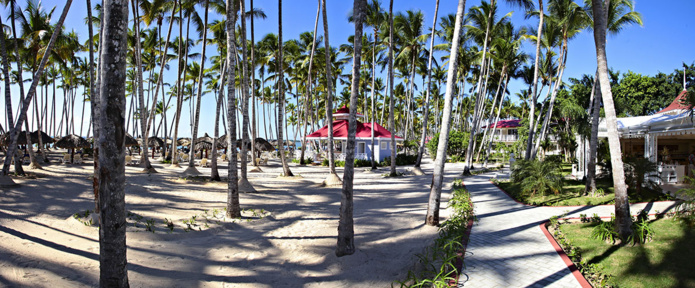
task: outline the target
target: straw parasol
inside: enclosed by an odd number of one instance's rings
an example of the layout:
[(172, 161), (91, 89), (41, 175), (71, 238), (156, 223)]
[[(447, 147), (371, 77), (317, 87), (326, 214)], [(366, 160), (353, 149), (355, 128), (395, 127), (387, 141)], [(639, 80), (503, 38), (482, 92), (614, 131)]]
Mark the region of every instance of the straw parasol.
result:
[(61, 138), (56, 142), (54, 146), (59, 148), (70, 149), (71, 151), (71, 163), (73, 163), (74, 157), (74, 153), (75, 149), (89, 147), (90, 143), (85, 139), (81, 137), (74, 134), (70, 134)]
[(197, 138), (194, 145), (196, 150), (201, 149), (207, 150), (212, 148), (212, 146), (213, 138), (211, 137), (206, 133), (205, 132), (204, 136)]
[(190, 146), (191, 140), (191, 138), (187, 138), (185, 137), (183, 138), (179, 138), (177, 141), (177, 145), (180, 146)]
[(126, 147), (139, 146), (139, 142), (133, 137), (129, 134), (126, 134), (125, 141), (125, 145)]
[[(6, 133), (1, 136), (0, 137), (0, 142), (2, 146), (8, 146), (10, 141), (10, 133)], [(26, 132), (22, 131), (18, 134), (17, 146), (18, 145), (26, 145)]]
[[(42, 131), (41, 132), (41, 141), (43, 144), (52, 143), (53, 143), (54, 140), (46, 133)], [(37, 130), (35, 131), (30, 133), (30, 136), (32, 143), (39, 143), (39, 131)]]
[(257, 151), (273, 151), (276, 149), (275, 148), (271, 143), (266, 140), (262, 138), (256, 138), (255, 140), (255, 144), (254, 146)]

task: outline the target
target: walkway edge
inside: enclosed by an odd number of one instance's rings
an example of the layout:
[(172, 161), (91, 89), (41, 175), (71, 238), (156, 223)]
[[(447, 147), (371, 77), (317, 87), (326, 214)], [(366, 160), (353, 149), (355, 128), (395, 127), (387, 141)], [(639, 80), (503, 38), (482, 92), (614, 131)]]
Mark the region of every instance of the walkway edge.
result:
[(541, 229), (548, 240), (567, 266), (567, 267), (575, 277), (581, 286), (585, 288), (591, 288), (592, 286), (578, 269), (577, 267), (570, 259), (554, 238), (547, 229), (546, 224), (547, 226), (548, 220), (539, 225), (540, 229)]
[(448, 286), (451, 287), (458, 287), (458, 283), (463, 267), (466, 250), (469, 241), (472, 228), (474, 223), (474, 219), (469, 219), (468, 223), (464, 237), (462, 241), (463, 248), (461, 252), (461, 256), (457, 260), (455, 264), (456, 272), (460, 272), (453, 276), (454, 279), (449, 281)]

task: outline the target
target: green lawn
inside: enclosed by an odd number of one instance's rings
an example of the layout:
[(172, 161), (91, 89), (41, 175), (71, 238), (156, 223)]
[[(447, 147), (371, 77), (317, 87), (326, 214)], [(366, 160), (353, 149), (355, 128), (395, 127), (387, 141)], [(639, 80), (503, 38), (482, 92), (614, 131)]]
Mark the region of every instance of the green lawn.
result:
[[(505, 191), (517, 201), (528, 204), (542, 206), (570, 206), (593, 205), (614, 204), (614, 196), (612, 183), (609, 181), (597, 181), (597, 188), (602, 189), (606, 195), (598, 197), (582, 196), (585, 186), (583, 182), (576, 180), (563, 180), (563, 190), (557, 195), (551, 194), (546, 196), (538, 194), (529, 196), (523, 195), (519, 184), (510, 182), (502, 182), (498, 183), (499, 187)], [(631, 203), (669, 200), (671, 198), (661, 192), (643, 189), (641, 195), (637, 195), (634, 191), (629, 191), (629, 199)]]
[(590, 264), (598, 263), (605, 274), (612, 275), (614, 283), (619, 287), (695, 287), (695, 234), (695, 230), (673, 219), (662, 219), (651, 222), (655, 233), (654, 240), (643, 245), (628, 246), (614, 246), (599, 240), (591, 239), (590, 235), (594, 224), (563, 224), (560, 228), (573, 245), (581, 249), (582, 259)]

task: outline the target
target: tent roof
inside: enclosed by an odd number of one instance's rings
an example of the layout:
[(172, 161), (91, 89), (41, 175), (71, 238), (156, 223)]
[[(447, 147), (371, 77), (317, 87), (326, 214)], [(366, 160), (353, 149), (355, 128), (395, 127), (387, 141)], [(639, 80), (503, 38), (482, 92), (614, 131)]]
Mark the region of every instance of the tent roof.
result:
[[(672, 102), (670, 105), (655, 114), (661, 114), (666, 113), (670, 111), (677, 110), (687, 110), (688, 106), (683, 104), (683, 102), (687, 93), (686, 89), (685, 91), (684, 89)], [(677, 111), (675, 112), (679, 112), (681, 111)]]
[[(497, 122), (493, 128), (511, 128), (520, 127), (520, 121), (519, 119), (516, 119), (512, 120), (502, 120)], [(484, 126), (480, 128), (487, 128), (487, 126)]]
[[(371, 133), (372, 125), (374, 125), (374, 138), (391, 138), (391, 133), (385, 128), (376, 123), (363, 123), (357, 120), (357, 125), (356, 138), (371, 138)], [(333, 122), (333, 138), (348, 138), (348, 120), (337, 120)], [(328, 126), (327, 125), (305, 137), (308, 139), (323, 139), (328, 137)], [(394, 136), (398, 141), (402, 141), (402, 137)]]
[[(343, 106), (342, 107), (336, 110), (333, 114), (334, 117), (339, 116), (345, 116), (349, 115), (350, 111), (349, 107)], [(359, 113), (356, 113), (356, 116), (359, 117), (364, 117), (364, 115)]]

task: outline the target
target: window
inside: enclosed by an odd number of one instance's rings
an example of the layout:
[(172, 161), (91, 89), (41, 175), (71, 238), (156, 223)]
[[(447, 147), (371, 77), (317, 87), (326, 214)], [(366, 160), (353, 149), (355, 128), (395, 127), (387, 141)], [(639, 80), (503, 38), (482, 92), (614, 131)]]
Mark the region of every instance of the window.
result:
[(387, 150), (389, 142), (390, 141), (381, 141), (380, 144), (380, 149), (383, 150)]
[(509, 129), (508, 132), (509, 135), (518, 135), (518, 133), (517, 129)]
[(356, 153), (366, 153), (366, 146), (365, 142), (359, 142), (358, 145), (358, 152)]

